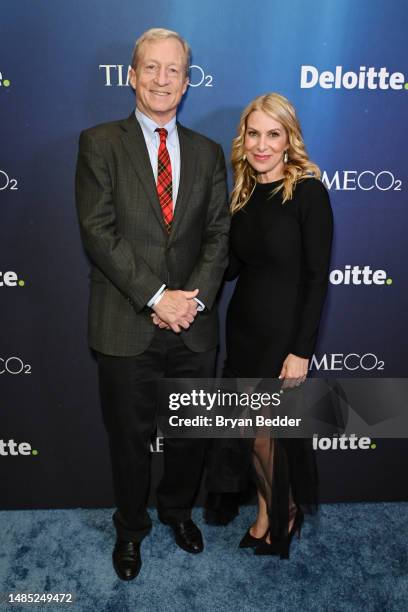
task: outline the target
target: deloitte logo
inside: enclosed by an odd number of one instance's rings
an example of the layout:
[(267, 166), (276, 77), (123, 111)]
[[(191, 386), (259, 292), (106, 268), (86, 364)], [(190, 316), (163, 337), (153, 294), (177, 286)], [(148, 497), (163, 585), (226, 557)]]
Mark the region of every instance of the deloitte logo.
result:
[(347, 285), (391, 285), (393, 282), (392, 278), (388, 277), (386, 271), (382, 270), (373, 270), (368, 266), (361, 267), (356, 265), (355, 266), (345, 265), (344, 270), (331, 270), (329, 277), (330, 283), (334, 285), (338, 285), (342, 284)]
[(2, 72), (0, 72), (0, 87), (3, 87), (8, 88), (11, 84), (10, 80), (6, 78), (4, 78)]
[(11, 439), (7, 441), (0, 440), (0, 456), (27, 456), (31, 455), (36, 456), (39, 454), (39, 450), (32, 449), (31, 445), (27, 442), (22, 442), (18, 443)]
[(405, 75), (400, 72), (396, 72), (390, 73), (385, 66), (380, 68), (360, 66), (359, 72), (349, 71), (344, 71), (343, 66), (336, 66), (334, 71), (326, 70), (319, 72), (317, 67), (310, 65), (301, 65), (300, 88), (312, 88), (318, 86), (324, 89), (350, 89), (385, 90), (399, 90), (408, 89), (408, 83), (405, 82)]
[(355, 433), (348, 436), (344, 434), (339, 437), (335, 436), (331, 438), (327, 437), (319, 437), (316, 433), (313, 437), (313, 450), (363, 450), (376, 449), (377, 445), (368, 437), (362, 437), (358, 438)]
[(25, 281), (18, 278), (18, 275), (12, 271), (8, 271), (4, 273), (0, 272), (0, 287), (25, 287)]

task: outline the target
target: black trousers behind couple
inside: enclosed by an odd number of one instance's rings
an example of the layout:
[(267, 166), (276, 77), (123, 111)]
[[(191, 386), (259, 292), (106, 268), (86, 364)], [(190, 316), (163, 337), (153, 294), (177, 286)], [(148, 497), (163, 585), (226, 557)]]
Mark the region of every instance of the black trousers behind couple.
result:
[[(109, 440), (114, 486), (117, 508), (113, 518), (119, 539), (137, 542), (142, 540), (151, 529), (151, 521), (146, 508), (150, 485), (150, 442), (156, 428), (157, 406), (157, 386), (154, 381), (161, 378), (211, 378), (214, 372), (216, 349), (203, 352), (194, 352), (187, 348), (178, 334), (157, 328), (152, 342), (147, 350), (141, 354), (130, 357), (109, 356), (97, 352), (102, 413)], [(164, 438), (164, 472), (157, 490), (158, 514), (164, 522), (183, 522), (190, 518), (192, 506), (200, 484), (208, 441), (204, 439), (184, 439)]]

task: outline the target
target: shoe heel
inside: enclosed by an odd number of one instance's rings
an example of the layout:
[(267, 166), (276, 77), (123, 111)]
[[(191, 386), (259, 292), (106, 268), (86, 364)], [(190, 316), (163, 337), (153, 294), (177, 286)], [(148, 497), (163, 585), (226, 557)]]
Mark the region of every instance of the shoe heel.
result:
[(297, 529), (297, 535), (299, 541), (301, 537), (301, 532), (303, 525), (304, 519), (303, 512), (300, 516), (299, 523)]
[(265, 539), (267, 535), (268, 531), (261, 538), (257, 538), (251, 535), (250, 530), (250, 528), (249, 528), (240, 542), (238, 546), (240, 548), (254, 548), (261, 544)]
[(288, 544), (284, 546), (280, 553), (280, 560), (288, 560), (289, 558), (289, 544)]

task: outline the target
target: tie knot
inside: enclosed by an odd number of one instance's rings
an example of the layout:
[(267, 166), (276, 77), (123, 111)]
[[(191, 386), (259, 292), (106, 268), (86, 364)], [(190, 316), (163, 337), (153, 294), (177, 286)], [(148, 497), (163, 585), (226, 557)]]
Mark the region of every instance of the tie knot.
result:
[(164, 128), (156, 128), (155, 131), (158, 132), (160, 138), (160, 142), (165, 142), (168, 134), (168, 131)]

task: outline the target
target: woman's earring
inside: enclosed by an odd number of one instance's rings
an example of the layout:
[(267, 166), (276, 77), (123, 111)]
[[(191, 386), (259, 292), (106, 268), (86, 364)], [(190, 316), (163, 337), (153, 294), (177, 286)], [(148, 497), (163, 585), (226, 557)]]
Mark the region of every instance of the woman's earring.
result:
[(243, 154), (242, 158), (242, 162), (243, 160), (245, 163), (246, 159), (246, 154)]
[(289, 158), (288, 157), (288, 153), (286, 150), (283, 157), (283, 162), (286, 164), (287, 163)]

